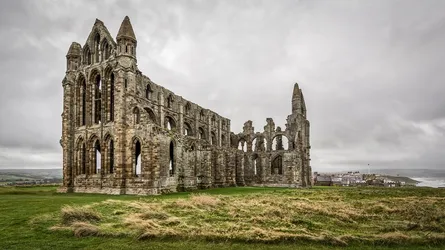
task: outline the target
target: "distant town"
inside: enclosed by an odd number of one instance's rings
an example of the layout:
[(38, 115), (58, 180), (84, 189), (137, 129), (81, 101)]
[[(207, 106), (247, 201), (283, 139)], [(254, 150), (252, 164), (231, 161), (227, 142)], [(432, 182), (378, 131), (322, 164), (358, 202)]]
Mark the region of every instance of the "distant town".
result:
[(391, 187), (416, 186), (419, 182), (408, 177), (377, 174), (363, 174), (358, 171), (351, 171), (343, 173), (326, 173), (314, 172), (313, 176), (313, 180), (314, 186), (368, 186)]

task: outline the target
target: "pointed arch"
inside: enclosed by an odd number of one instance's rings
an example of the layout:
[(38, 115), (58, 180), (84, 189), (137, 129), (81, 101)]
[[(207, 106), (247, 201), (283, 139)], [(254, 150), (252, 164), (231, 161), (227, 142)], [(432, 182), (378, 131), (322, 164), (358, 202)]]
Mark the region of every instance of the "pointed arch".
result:
[(214, 115), (212, 115), (211, 121), (211, 125), (214, 126), (216, 125), (216, 116)]
[(150, 84), (147, 84), (145, 90), (145, 98), (149, 100), (153, 99), (152, 98), (152, 94), (153, 92), (151, 87)]
[(252, 155), (253, 171), (253, 175), (256, 176), (260, 176), (261, 174), (261, 166), (260, 157), (259, 159), (258, 154), (254, 154)]
[(85, 174), (86, 174), (86, 152), (85, 141), (81, 136), (77, 139), (76, 146), (75, 160), (76, 166), (74, 176)]
[(265, 140), (263, 136), (259, 135), (258, 135), (253, 139), (252, 144), (252, 151), (254, 152), (258, 152), (265, 151)]
[(172, 140), (169, 145), (169, 176), (171, 177), (175, 175), (176, 174), (176, 170), (175, 155), (175, 148), (173, 140)]
[(95, 63), (101, 62), (100, 61), (100, 35), (98, 31), (96, 31), (96, 33), (94, 37), (94, 49), (95, 59)]
[(174, 99), (172, 94), (169, 94), (167, 98), (167, 106), (168, 108), (172, 108), (173, 106)]
[(227, 145), (226, 140), (226, 138), (224, 134), (222, 134), (221, 137), (221, 146), (224, 147)]
[(95, 124), (97, 124), (101, 123), (101, 115), (102, 109), (101, 111), (102, 97), (102, 80), (100, 74), (95, 75), (94, 86), (94, 120)]
[(100, 174), (101, 172), (102, 158), (101, 151), (101, 147), (99, 139), (96, 139), (94, 143), (93, 149), (94, 151), (94, 156), (93, 154), (94, 162), (94, 166), (93, 173), (96, 174)]
[(199, 127), (198, 130), (198, 139), (206, 140), (206, 136), (205, 131), (202, 127)]
[(80, 126), (85, 126), (86, 122), (86, 113), (87, 93), (87, 88), (85, 76), (83, 74), (79, 74), (79, 75), (76, 86), (76, 100), (77, 106), (76, 104), (77, 109), (76, 111), (77, 125)]
[(238, 149), (244, 151), (242, 152), (247, 152), (247, 144), (246, 140), (242, 138), (242, 139), (239, 140), (238, 145)]
[(158, 124), (158, 121), (156, 116), (152, 109), (148, 107), (144, 107), (145, 112), (146, 111), (148, 118), (151, 123)]
[(104, 172), (107, 173), (111, 174), (114, 173), (114, 162), (115, 164), (114, 155), (114, 142), (113, 138), (111, 134), (107, 132), (105, 136), (104, 137), (104, 146), (103, 155), (104, 165), (103, 163), (104, 168)]
[(205, 113), (203, 109), (201, 109), (200, 114), (200, 120), (203, 121), (205, 120)]
[(115, 103), (114, 105), (115, 97), (114, 95), (115, 91), (115, 77), (114, 72), (111, 72), (110, 77), (109, 97), (109, 121), (114, 121), (114, 115)]
[(184, 135), (189, 136), (193, 136), (194, 133), (193, 132), (192, 128), (188, 122), (184, 122)]
[(91, 53), (91, 51), (88, 45), (85, 45), (83, 49), (83, 63), (86, 65), (91, 65), (92, 58)]
[(134, 140), (133, 138), (133, 172), (134, 176), (141, 176), (142, 172), (142, 146), (141, 141), (139, 138), (135, 138)]
[(281, 155), (277, 155), (272, 161), (271, 170), (271, 174), (275, 174), (282, 175), (283, 173), (283, 160)]
[(175, 130), (176, 128), (176, 123), (174, 119), (170, 116), (165, 116), (164, 122), (164, 124), (165, 122), (164, 127), (169, 130)]
[(111, 45), (108, 41), (108, 39), (104, 38), (101, 44), (102, 57), (102, 61), (104, 61), (108, 59), (110, 57), (111, 53)]
[(211, 138), (210, 142), (212, 146), (213, 145), (217, 146), (218, 145), (217, 136), (216, 138), (216, 133), (213, 131), (211, 131), (211, 136), (210, 140)]
[(134, 107), (133, 110), (133, 123), (135, 124), (139, 124), (140, 122), (140, 112), (138, 107)]
[(187, 102), (184, 109), (185, 109), (184, 112), (186, 115), (190, 115), (191, 110), (191, 106), (190, 102)]
[(284, 134), (278, 134), (274, 136), (272, 140), (272, 150), (288, 150), (289, 148), (289, 141), (286, 135)]

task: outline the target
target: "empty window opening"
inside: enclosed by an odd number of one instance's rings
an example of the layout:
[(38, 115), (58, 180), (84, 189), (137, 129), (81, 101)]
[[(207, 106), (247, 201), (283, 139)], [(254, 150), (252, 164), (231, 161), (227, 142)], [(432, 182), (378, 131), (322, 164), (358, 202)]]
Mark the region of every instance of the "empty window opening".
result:
[(95, 53), (95, 61), (96, 63), (100, 61), (99, 58), (100, 60), (100, 52), (99, 47), (100, 39), (100, 35), (97, 33), (95, 37), (94, 51)]
[(238, 149), (243, 151), (246, 152), (247, 152), (247, 145), (246, 141), (243, 140), (239, 141), (238, 148)]
[(171, 122), (169, 120), (167, 123), (167, 128), (168, 130), (172, 130)]
[(164, 125), (166, 129), (170, 131), (170, 130), (174, 130), (176, 128), (175, 124), (176, 125), (173, 119), (174, 118), (168, 117), (170, 116), (166, 116), (165, 119)]
[(185, 107), (185, 114), (188, 115), (189, 115), (191, 110), (191, 106), (190, 103), (187, 103)]
[(102, 159), (101, 158), (101, 153), (100, 144), (98, 140), (97, 140), (95, 144), (95, 174), (99, 174), (100, 172)]
[(200, 120), (204, 120), (205, 119), (205, 115), (203, 110), (201, 110), (200, 113)]
[(256, 148), (257, 144), (257, 138), (255, 138), (252, 142), (252, 151), (255, 151), (253, 152), (257, 151), (257, 146)]
[(147, 85), (145, 91), (145, 95), (146, 99), (151, 99), (151, 97), (152, 91), (150, 85)]
[(174, 149), (173, 140), (170, 144), (169, 155), (170, 159), (169, 157), (169, 176), (173, 176), (175, 173), (175, 168), (174, 153)]
[(96, 76), (95, 85), (95, 118), (94, 120), (96, 124), (99, 124), (101, 121), (101, 92), (102, 84), (100, 75), (98, 75)]
[(140, 112), (138, 108), (136, 106), (133, 110), (133, 120), (134, 124), (139, 124), (140, 122)]
[(114, 121), (114, 87), (115, 83), (114, 74), (112, 73), (110, 77), (110, 111), (109, 118), (110, 116), (110, 121)]
[(221, 144), (222, 146), (226, 146), (226, 137), (223, 135), (221, 135)]
[(83, 57), (83, 60), (84, 64), (89, 65), (91, 64), (91, 58), (92, 58), (90, 50), (88, 46), (85, 46)]
[(279, 135), (275, 136), (272, 142), (272, 150), (288, 150), (289, 143), (287, 137), (283, 135)]
[(271, 174), (277, 174), (281, 175), (283, 174), (282, 163), (282, 156), (280, 155), (276, 157), (272, 162)]
[(114, 173), (114, 144), (113, 140), (110, 140), (109, 149), (109, 171), (110, 173)]
[(167, 97), (167, 106), (168, 108), (172, 108), (173, 102), (173, 98), (171, 94)]
[(81, 94), (80, 92), (81, 98), (81, 116), (80, 114), (81, 123), (79, 123), (83, 126), (85, 126), (86, 122), (86, 83), (85, 79), (83, 79), (81, 85)]
[(191, 126), (187, 123), (185, 121), (184, 126), (184, 135), (189, 136), (193, 135), (192, 134)]
[(110, 56), (110, 46), (108, 45), (108, 41), (104, 39), (104, 41), (102, 47), (103, 60), (105, 60), (109, 58)]
[(217, 140), (216, 135), (212, 130), (211, 135), (211, 145), (217, 145)]
[(214, 114), (211, 119), (211, 123), (213, 127), (214, 126), (216, 125), (216, 118)]
[(134, 172), (136, 176), (139, 176), (141, 174), (142, 168), (142, 164), (141, 149), (141, 145), (139, 141), (136, 141), (135, 145), (134, 158)]
[(254, 170), (254, 175), (256, 176), (258, 172), (257, 169), (257, 160), (255, 159), (253, 160)]
[(143, 109), (147, 112), (149, 120), (150, 121), (153, 123), (157, 123), (156, 115), (154, 113), (150, 108), (146, 107)]
[(205, 139), (205, 133), (203, 129), (203, 128), (200, 127), (198, 130), (199, 134), (198, 132), (198, 138), (201, 139)]
[(85, 143), (82, 144), (81, 155), (82, 153), (81, 158), (81, 174), (86, 174), (86, 148)]

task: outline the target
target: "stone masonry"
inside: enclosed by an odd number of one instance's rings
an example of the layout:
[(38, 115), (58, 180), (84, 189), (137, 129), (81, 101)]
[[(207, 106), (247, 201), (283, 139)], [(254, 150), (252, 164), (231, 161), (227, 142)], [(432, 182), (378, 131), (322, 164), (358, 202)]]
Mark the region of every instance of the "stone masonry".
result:
[(61, 144), (63, 149), (63, 185), (59, 192), (72, 192), (147, 195), (215, 187), (240, 186), (261, 186), (304, 187), (311, 186), (309, 122), (306, 118), (306, 107), (301, 89), (295, 84), (292, 96), (292, 113), (288, 116), (285, 128), (276, 127), (272, 119), (267, 117), (263, 132), (255, 132), (251, 121), (246, 122), (241, 133), (231, 133), (230, 120), (198, 105), (153, 82), (137, 68), (137, 40), (129, 19), (125, 17), (119, 30), (115, 42), (102, 21), (96, 19), (92, 31), (83, 46), (73, 41), (67, 54), (67, 71), (62, 83), (64, 89)]

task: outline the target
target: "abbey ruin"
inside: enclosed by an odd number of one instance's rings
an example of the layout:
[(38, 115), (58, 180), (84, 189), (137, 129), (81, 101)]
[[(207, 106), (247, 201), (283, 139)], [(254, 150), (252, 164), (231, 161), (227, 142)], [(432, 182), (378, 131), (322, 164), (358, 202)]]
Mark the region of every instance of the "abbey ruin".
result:
[(264, 186), (305, 187), (311, 185), (309, 122), (306, 118), (306, 107), (301, 89), (295, 84), (292, 96), (291, 114), (287, 118), (286, 128), (276, 127), (272, 119), (267, 117), (263, 132), (255, 131), (251, 121), (246, 122), (241, 133), (232, 133), (229, 119), (188, 100), (153, 82), (137, 68), (137, 40), (129, 19), (125, 17), (120, 27), (115, 42), (102, 21), (96, 19), (91, 32), (83, 46), (76, 42), (72, 43), (67, 54), (67, 71), (62, 83), (64, 92), (62, 122), (63, 173), (64, 177), (60, 192), (74, 192), (120, 194), (157, 194), (215, 187), (240, 186)]

